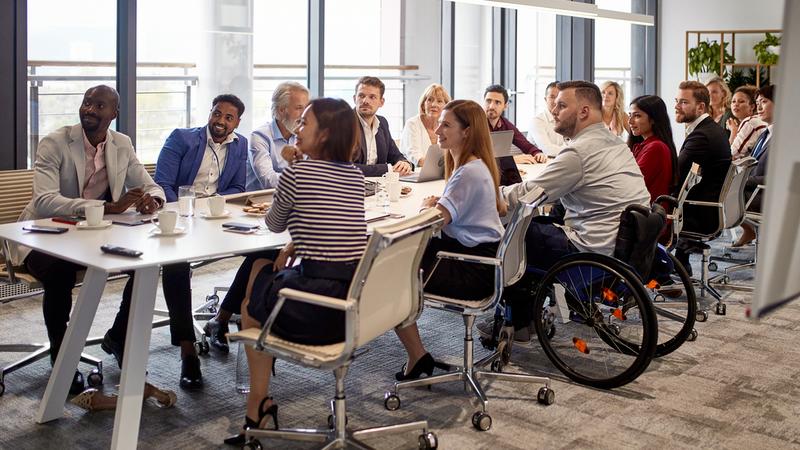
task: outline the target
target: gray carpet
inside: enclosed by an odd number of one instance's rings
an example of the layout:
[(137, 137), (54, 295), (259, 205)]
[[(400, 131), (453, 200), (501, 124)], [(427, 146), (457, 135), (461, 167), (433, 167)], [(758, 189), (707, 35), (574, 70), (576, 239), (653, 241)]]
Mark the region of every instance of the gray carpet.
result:
[[(393, 413), (383, 409), (383, 393), (404, 361), (404, 353), (393, 333), (380, 337), (369, 346), (370, 351), (355, 361), (348, 378), (349, 424), (357, 428), (426, 418), (439, 437), (442, 449), (491, 448), (800, 448), (800, 349), (795, 342), (800, 330), (800, 303), (791, 304), (758, 324), (743, 317), (749, 294), (727, 292), (728, 316), (711, 315), (708, 323), (697, 323), (698, 340), (653, 363), (637, 381), (614, 391), (593, 390), (570, 382), (552, 367), (536, 343), (526, 347), (515, 346), (511, 371), (547, 373), (553, 377), (557, 403), (546, 408), (535, 401), (537, 387), (495, 382), (487, 388), (494, 425), (488, 433), (473, 429), (470, 418), (477, 407), (456, 383), (402, 392), (403, 408)], [(180, 366), (178, 349), (170, 346), (168, 328), (153, 330), (148, 378), (155, 384), (177, 390), (178, 404), (173, 409), (160, 409), (148, 401), (143, 407), (139, 449), (220, 448), (222, 438), (239, 429), (243, 420), (244, 396), (234, 391), (236, 352), (224, 357), (216, 353), (202, 359), (206, 388), (200, 393), (182, 392), (177, 385)], [(110, 412), (88, 413), (67, 403), (63, 419), (38, 426), (34, 419), (49, 373), (49, 361), (42, 360), (7, 377), (5, 394), (0, 400), (0, 448), (18, 449), (61, 448), (101, 449), (110, 446), (114, 415)], [(333, 374), (305, 369), (279, 362), (272, 389), (280, 408), (280, 425), (288, 427), (324, 427), (332, 389)], [(0, 305), (0, 343), (43, 339), (45, 335), (39, 296)], [(455, 362), (461, 352), (463, 325), (459, 316), (426, 310), (419, 325), (426, 345), (435, 356)], [(212, 286), (229, 283), (237, 266), (238, 258), (207, 266), (197, 271), (193, 280), (195, 301), (199, 304)], [(110, 282), (90, 335), (102, 335), (112, 321), (124, 281)], [(105, 364), (105, 392), (115, 392), (120, 374), (113, 359), (94, 346), (86, 352), (103, 357)], [(367, 441), (378, 448), (416, 448), (416, 434), (409, 433), (382, 440)], [(314, 446), (277, 442), (269, 448), (309, 448)], [(13, 361), (16, 355), (0, 353), (0, 365)]]

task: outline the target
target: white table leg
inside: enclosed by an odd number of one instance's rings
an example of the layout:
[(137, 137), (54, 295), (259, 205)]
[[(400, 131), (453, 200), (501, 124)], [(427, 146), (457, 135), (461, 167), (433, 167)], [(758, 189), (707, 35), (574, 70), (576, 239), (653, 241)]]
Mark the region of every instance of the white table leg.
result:
[(105, 286), (108, 274), (102, 270), (89, 267), (87, 271), (75, 306), (72, 311), (69, 324), (40, 406), (37, 419), (37, 423), (44, 423), (62, 417), (65, 403), (72, 380), (93, 321)]
[(154, 306), (159, 272), (159, 266), (151, 266), (135, 270), (131, 307), (126, 336), (122, 371), (111, 448), (116, 449), (136, 449), (138, 441), (138, 434), (140, 423), (146, 367), (148, 358)]

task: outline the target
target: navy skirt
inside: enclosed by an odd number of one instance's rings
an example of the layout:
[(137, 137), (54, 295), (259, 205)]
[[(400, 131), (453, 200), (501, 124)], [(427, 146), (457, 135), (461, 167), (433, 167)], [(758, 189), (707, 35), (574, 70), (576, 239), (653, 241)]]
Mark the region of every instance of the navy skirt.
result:
[(492, 294), (494, 290), (494, 266), (479, 264), (447, 259), (443, 259), (436, 265), (437, 260), (436, 255), (438, 251), (443, 251), (489, 257), (495, 257), (498, 248), (499, 242), (479, 244), (473, 247), (464, 246), (458, 240), (451, 237), (442, 232), (440, 237), (433, 238), (426, 249), (421, 264), (423, 271), (423, 280), (428, 280), (423, 290), (427, 293), (465, 300), (482, 300)]
[[(345, 299), (358, 262), (347, 263), (303, 260), (299, 265), (276, 272), (272, 272), (272, 266), (265, 266), (255, 279), (247, 312), (255, 319), (264, 324), (278, 301), (278, 292), (283, 288), (290, 288), (306, 292)], [(341, 342), (345, 339), (345, 312), (301, 302), (287, 300), (281, 309), (271, 330), (273, 334), (284, 339), (307, 345), (326, 345)]]

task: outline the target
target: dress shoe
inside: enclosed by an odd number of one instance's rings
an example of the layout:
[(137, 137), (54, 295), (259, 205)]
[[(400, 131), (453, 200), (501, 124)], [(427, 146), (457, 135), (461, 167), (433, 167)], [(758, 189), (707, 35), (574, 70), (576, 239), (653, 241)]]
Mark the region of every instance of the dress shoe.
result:
[(423, 357), (421, 357), (407, 374), (405, 372), (405, 364), (402, 370), (396, 373), (395, 377), (397, 381), (410, 380), (418, 379), (424, 373), (429, 377), (432, 373), (435, 365), (435, 361), (430, 353), (426, 353)]
[(273, 400), (270, 395), (262, 400), (259, 406), (259, 420), (255, 421), (245, 416), (245, 424), (243, 427), (244, 432), (224, 439), (224, 444), (229, 445), (243, 447), (246, 442), (246, 430), (253, 428), (264, 428), (266, 424), (264, 422), (267, 417), (271, 417), (275, 430), (278, 430), (278, 420), (277, 415), (278, 408), (277, 404), (271, 404), (268, 408), (264, 409), (265, 402)]
[(225, 336), (229, 331), (227, 323), (223, 323), (215, 319), (211, 319), (204, 325), (204, 332), (208, 339), (211, 347), (212, 347), (225, 354), (229, 353), (229, 346)]
[(69, 393), (72, 395), (76, 395), (80, 394), (84, 391), (85, 387), (84, 377), (81, 372), (76, 370), (72, 381), (70, 386)]
[(186, 390), (194, 390), (201, 389), (203, 385), (202, 375), (200, 367), (200, 361), (197, 355), (188, 355), (182, 358), (182, 365), (180, 383), (180, 387)]
[(104, 336), (103, 340), (101, 343), (101, 349), (107, 353), (113, 355), (116, 360), (118, 365), (121, 370), (122, 364), (124, 348), (124, 344), (116, 341), (110, 336), (108, 331)]

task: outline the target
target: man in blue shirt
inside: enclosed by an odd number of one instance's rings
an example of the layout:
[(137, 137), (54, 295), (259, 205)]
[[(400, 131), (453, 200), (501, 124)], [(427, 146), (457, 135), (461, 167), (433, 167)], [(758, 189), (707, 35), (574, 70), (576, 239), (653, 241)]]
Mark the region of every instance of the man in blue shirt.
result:
[[(207, 125), (203, 127), (174, 130), (167, 139), (157, 161), (155, 180), (164, 190), (168, 202), (177, 201), (178, 186), (193, 185), (198, 195), (230, 194), (244, 192), (246, 171), (247, 139), (235, 132), (245, 108), (240, 99), (231, 94), (218, 95), (213, 101)], [(165, 297), (174, 305), (180, 305), (179, 320), (170, 320), (172, 343), (181, 347), (182, 368), (180, 386), (190, 390), (202, 388), (203, 384), (199, 361), (194, 346), (195, 339), (191, 306), (190, 263), (183, 262), (162, 267), (162, 286)]]
[[(247, 157), (246, 191), (252, 191), (277, 187), (278, 180), (281, 173), (290, 164), (282, 155), (282, 151), (286, 145), (294, 146), (296, 138), (293, 132), (297, 122), (309, 101), (309, 91), (299, 83), (293, 82), (283, 82), (277, 86), (272, 96), (272, 105), (271, 110), (273, 120), (253, 132), (250, 138), (250, 146)], [(290, 160), (294, 159), (295, 153), (291, 152), (288, 156)]]

